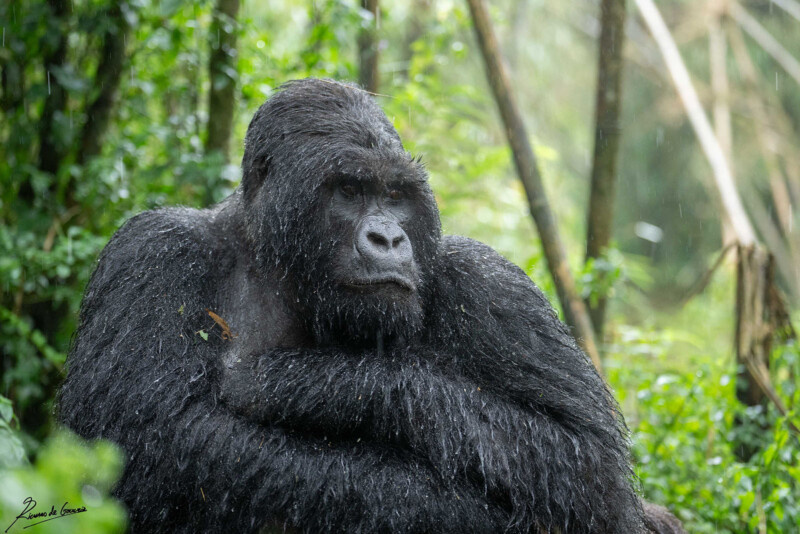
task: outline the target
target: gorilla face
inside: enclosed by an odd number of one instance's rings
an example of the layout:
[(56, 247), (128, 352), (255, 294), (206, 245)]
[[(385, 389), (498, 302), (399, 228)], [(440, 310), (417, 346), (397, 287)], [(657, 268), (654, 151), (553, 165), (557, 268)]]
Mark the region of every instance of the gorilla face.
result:
[(419, 282), (413, 247), (404, 229), (411, 217), (413, 205), (409, 201), (409, 188), (402, 181), (386, 184), (374, 179), (360, 180), (356, 177), (344, 175), (333, 182), (330, 205), (330, 218), (333, 226), (343, 226), (353, 235), (341, 243), (334, 266), (334, 277), (340, 286), (358, 293), (385, 293), (396, 298), (415, 293)]
[(337, 173), (322, 187), (320, 211), (324, 222), (317, 228), (320, 241), (330, 245), (321, 249), (314, 270), (305, 277), (313, 292), (304, 296), (314, 303), (315, 325), (318, 336), (338, 338), (343, 334), (348, 342), (355, 340), (374, 342), (378, 336), (390, 340), (398, 337), (409, 338), (421, 327), (423, 317), (422, 290), (425, 280), (421, 266), (431, 261), (423, 241), (430, 238), (420, 219), (424, 215), (417, 207), (424, 196), (425, 181), (417, 179), (409, 162), (400, 161), (387, 172), (377, 174), (373, 166), (361, 165), (362, 172), (348, 171)]
[(412, 338), (422, 327), (426, 289), (440, 237), (438, 211), (422, 165), (405, 152), (395, 130), (367, 93), (353, 86), (322, 80), (301, 85), (289, 85), (263, 105), (251, 123), (246, 140), (243, 183), (248, 237), (267, 276), (277, 275), (293, 284), (308, 324), (318, 342), (370, 343)]

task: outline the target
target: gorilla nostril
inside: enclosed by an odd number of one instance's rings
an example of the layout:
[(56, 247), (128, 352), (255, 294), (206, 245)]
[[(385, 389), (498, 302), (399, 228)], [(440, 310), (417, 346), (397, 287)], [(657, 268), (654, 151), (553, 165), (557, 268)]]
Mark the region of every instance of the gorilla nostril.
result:
[(368, 240), (373, 244), (379, 246), (383, 248), (389, 248), (389, 241), (385, 236), (380, 233), (374, 231), (370, 231), (367, 235)]
[(370, 268), (374, 270), (382, 269), (389, 271), (399, 268), (398, 266), (413, 259), (410, 240), (402, 228), (397, 222), (382, 216), (366, 216), (356, 230), (355, 241), (355, 247), (361, 257), (370, 262)]

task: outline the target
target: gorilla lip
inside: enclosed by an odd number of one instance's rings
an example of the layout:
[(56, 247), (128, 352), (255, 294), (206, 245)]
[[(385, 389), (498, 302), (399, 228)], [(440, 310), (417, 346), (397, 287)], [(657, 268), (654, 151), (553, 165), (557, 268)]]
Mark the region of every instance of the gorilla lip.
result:
[(391, 285), (394, 285), (406, 291), (414, 291), (414, 285), (404, 277), (392, 275), (359, 280), (350, 280), (344, 285), (357, 289), (366, 289), (383, 287)]

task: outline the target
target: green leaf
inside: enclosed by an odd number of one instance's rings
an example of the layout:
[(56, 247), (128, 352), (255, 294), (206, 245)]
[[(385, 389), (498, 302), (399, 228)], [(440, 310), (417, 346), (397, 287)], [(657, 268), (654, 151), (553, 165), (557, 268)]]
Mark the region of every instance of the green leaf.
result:
[(749, 514), (747, 513), (752, 507), (755, 500), (755, 491), (750, 491), (740, 496), (741, 502), (739, 509), (739, 515), (744, 517)]
[(0, 396), (0, 419), (10, 424), (13, 416), (13, 409), (11, 400), (1, 395)]

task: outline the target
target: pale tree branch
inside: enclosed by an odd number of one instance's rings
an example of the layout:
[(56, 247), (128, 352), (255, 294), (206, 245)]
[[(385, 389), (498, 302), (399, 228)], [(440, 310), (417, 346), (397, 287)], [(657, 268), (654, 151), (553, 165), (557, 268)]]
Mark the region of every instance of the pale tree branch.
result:
[(772, 3), (776, 5), (797, 20), (800, 21), (800, 3), (795, 0), (771, 0)]
[[(715, 7), (708, 22), (711, 86), (713, 98), (713, 111), (714, 131), (726, 157), (733, 176), (734, 170), (732, 156), (733, 136), (731, 122), (730, 97), (727, 68), (726, 64), (727, 48), (722, 27), (722, 7), (724, 0), (713, 3)], [(722, 229), (723, 243), (727, 244), (735, 241), (729, 217), (724, 214), (722, 218)]]
[(755, 41), (800, 85), (800, 63), (754, 18), (737, 2), (733, 1), (729, 5), (730, 14), (748, 35)]
[[(788, 180), (792, 200), (796, 203), (800, 200), (800, 158), (796, 153), (797, 140), (795, 139), (793, 126), (779, 102), (775, 102), (774, 92), (766, 91), (759, 91), (759, 75), (745, 44), (742, 32), (737, 25), (728, 25), (729, 38), (740, 72), (744, 77), (748, 85), (749, 99), (753, 121), (764, 135), (763, 142), (765, 151), (772, 155), (777, 168), (781, 167), (778, 161), (777, 154), (786, 162), (783, 168)], [(764, 101), (769, 98), (768, 102)]]
[[(788, 249), (789, 257), (777, 255), (778, 248), (773, 244), (768, 239), (775, 239), (768, 229), (763, 228), (765, 223), (774, 224), (765, 207), (759, 206), (752, 208), (755, 220), (770, 247), (776, 251), (776, 258), (778, 267), (791, 290), (793, 298), (798, 298), (798, 280), (800, 276), (798, 269), (800, 262), (796, 261), (797, 251), (792, 234), (793, 233), (791, 196), (788, 190), (775, 149), (775, 133), (768, 130), (763, 120), (755, 120), (756, 137), (759, 143), (769, 177), (770, 187), (777, 217), (786, 240), (786, 244), (778, 237), (778, 244), (783, 243), (783, 247)], [(749, 55), (740, 29), (736, 26), (728, 26), (729, 38), (738, 69), (745, 81), (748, 106), (753, 117), (769, 118), (770, 114), (757, 92), (758, 82), (757, 71)]]
[(714, 104), (713, 111), (714, 130), (724, 152), (730, 164), (733, 140), (732, 135), (730, 104), (730, 95), (726, 62), (727, 48), (719, 14), (715, 14), (709, 21), (709, 41), (711, 84)]
[(713, 131), (695, 90), (679, 51), (660, 13), (652, 0), (634, 0), (642, 15), (660, 50), (697, 137), (713, 171), (713, 175), (720, 195), (723, 207), (729, 216), (738, 242), (744, 245), (753, 245), (756, 241), (755, 234), (737, 191), (725, 154)]
[[(782, 175), (775, 151), (776, 140), (773, 132), (767, 131), (764, 121), (755, 121), (757, 138), (759, 141), (768, 171), (778, 219), (781, 223), (783, 230), (787, 235), (791, 232), (791, 211), (790, 196), (785, 182)], [(729, 28), (731, 45), (739, 72), (744, 77), (747, 94), (747, 102), (752, 116), (765, 118), (770, 115), (768, 110), (758, 95), (758, 79), (757, 70), (750, 57), (740, 30), (736, 26)]]

